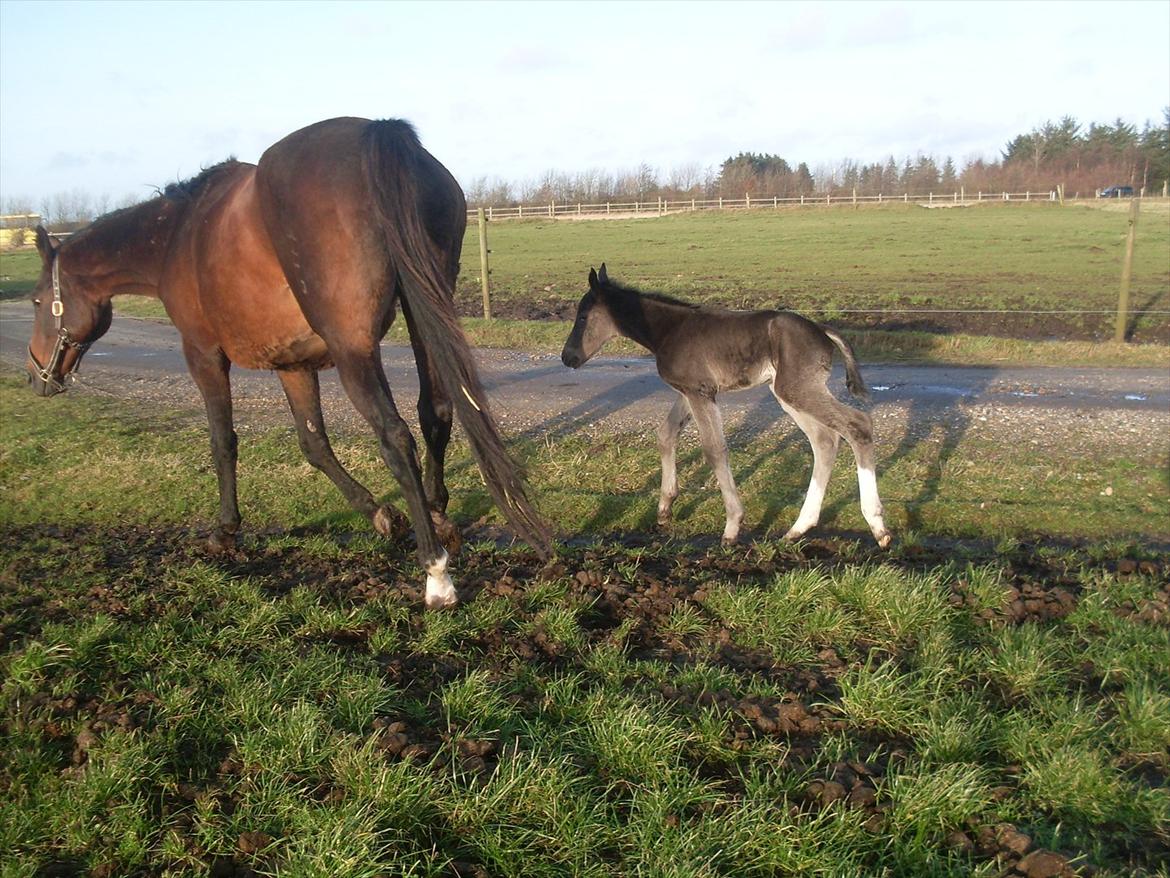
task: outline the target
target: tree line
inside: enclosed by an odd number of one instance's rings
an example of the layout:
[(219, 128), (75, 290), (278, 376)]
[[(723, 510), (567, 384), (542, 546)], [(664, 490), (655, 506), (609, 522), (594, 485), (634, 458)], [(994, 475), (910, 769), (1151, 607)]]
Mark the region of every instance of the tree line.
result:
[[(741, 152), (710, 168), (692, 162), (665, 173), (645, 163), (630, 171), (591, 170), (573, 173), (550, 171), (533, 180), (514, 182), (480, 176), (464, 187), (470, 206), (498, 206), (691, 199), (848, 195), (855, 191), (860, 196), (965, 192), (1049, 191), (1063, 184), (1066, 195), (1088, 197), (1107, 186), (1124, 185), (1158, 194), (1170, 176), (1170, 106), (1159, 125), (1148, 123), (1141, 129), (1122, 120), (1084, 125), (1071, 116), (1048, 122), (1007, 142), (998, 159), (973, 158), (958, 167), (953, 158), (924, 155), (866, 163), (850, 159), (811, 167), (805, 162), (791, 164), (779, 154)], [(141, 200), (130, 196), (115, 202), (107, 195), (93, 196), (80, 188), (51, 195), (36, 203), (26, 198), (4, 198), (2, 213), (8, 215), (37, 214), (55, 231), (76, 228), (107, 212)]]
[(1048, 122), (1007, 142), (998, 159), (971, 158), (960, 167), (953, 158), (924, 155), (866, 163), (850, 159), (811, 167), (805, 162), (791, 164), (779, 154), (742, 152), (709, 169), (693, 164), (674, 169), (664, 177), (646, 163), (627, 173), (595, 170), (570, 174), (550, 170), (537, 179), (517, 183), (480, 177), (465, 188), (471, 206), (510, 206), (666, 199), (823, 196), (830, 195), (888, 196), (959, 192), (1050, 191), (1062, 184), (1067, 195), (1089, 197), (1108, 186), (1125, 185), (1158, 194), (1170, 176), (1170, 106), (1163, 111), (1162, 125), (1147, 123), (1142, 130), (1122, 120), (1084, 126), (1071, 116)]

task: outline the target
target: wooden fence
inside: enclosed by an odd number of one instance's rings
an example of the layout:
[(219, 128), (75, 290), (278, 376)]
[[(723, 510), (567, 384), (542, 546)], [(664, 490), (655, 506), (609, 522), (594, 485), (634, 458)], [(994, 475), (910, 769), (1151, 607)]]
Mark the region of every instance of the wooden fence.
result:
[[(934, 206), (991, 202), (1014, 202), (1059, 201), (1058, 190), (990, 193), (977, 192), (972, 194), (961, 190), (950, 194), (930, 193), (923, 195), (883, 195), (833, 194), (790, 197), (746, 195), (742, 198), (690, 199), (662, 199), (618, 202), (527, 205), (511, 206), (487, 206), (483, 208), (488, 220), (536, 218), (602, 218), (608, 216), (655, 216), (701, 210), (733, 210), (846, 205), (893, 204), (898, 203)], [(476, 219), (476, 207), (468, 210), (469, 219)]]

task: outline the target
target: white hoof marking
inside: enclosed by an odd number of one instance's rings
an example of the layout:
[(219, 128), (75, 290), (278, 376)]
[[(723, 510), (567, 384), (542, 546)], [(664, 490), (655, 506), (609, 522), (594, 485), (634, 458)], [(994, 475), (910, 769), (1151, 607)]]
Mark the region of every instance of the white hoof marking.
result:
[(448, 560), (448, 556), (445, 551), (440, 558), (427, 567), (427, 574), (425, 596), (426, 606), (430, 609), (441, 609), (453, 606), (458, 602), (458, 596), (452, 581), (446, 570)]

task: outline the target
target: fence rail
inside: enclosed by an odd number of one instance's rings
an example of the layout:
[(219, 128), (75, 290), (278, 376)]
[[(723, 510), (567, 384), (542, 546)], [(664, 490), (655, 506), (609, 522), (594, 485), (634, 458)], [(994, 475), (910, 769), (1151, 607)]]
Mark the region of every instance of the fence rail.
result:
[[(951, 193), (884, 195), (835, 194), (788, 197), (746, 195), (742, 198), (688, 199), (665, 199), (584, 203), (549, 203), (540, 205), (486, 206), (482, 208), (488, 220), (539, 218), (565, 219), (606, 217), (653, 216), (705, 210), (777, 209), (783, 207), (799, 207), (884, 204), (912, 204), (925, 206), (966, 205), (994, 202), (1058, 202), (1062, 193), (1054, 189), (1041, 191), (967, 193), (963, 190)], [(478, 207), (467, 210), (469, 220), (476, 220)]]

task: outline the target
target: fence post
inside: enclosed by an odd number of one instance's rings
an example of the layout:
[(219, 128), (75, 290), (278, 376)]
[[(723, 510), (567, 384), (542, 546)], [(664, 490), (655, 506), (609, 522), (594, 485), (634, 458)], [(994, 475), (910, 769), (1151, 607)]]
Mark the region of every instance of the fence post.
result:
[(482, 207), (477, 210), (477, 215), (479, 226), (479, 235), (482, 296), (484, 319), (492, 319), (490, 300), (488, 247), (487, 242), (487, 218)]
[(1140, 201), (1136, 198), (1132, 198), (1129, 212), (1127, 237), (1120, 285), (1118, 310), (1114, 341), (1118, 343), (1124, 343), (1128, 319), (1129, 291), (1136, 234), (1136, 226), (1139, 210)]
[(908, 191), (904, 193), (904, 203), (908, 203)]

